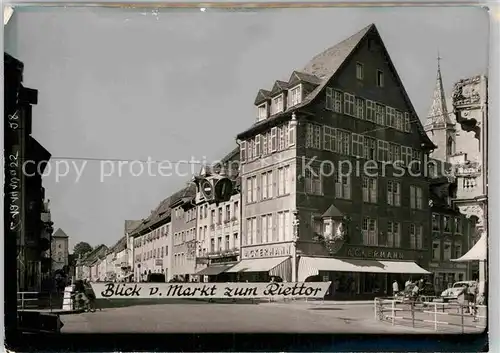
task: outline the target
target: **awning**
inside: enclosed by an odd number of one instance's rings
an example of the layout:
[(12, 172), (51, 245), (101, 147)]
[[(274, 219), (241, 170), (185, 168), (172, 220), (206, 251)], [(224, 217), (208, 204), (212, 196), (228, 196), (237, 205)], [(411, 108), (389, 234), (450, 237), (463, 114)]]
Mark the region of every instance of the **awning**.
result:
[(290, 257), (285, 257), (264, 258), (254, 259), (245, 259), (236, 264), (236, 265), (227, 271), (225, 271), (229, 273), (250, 272), (268, 272), (272, 270), (278, 266), (286, 261)]
[(481, 237), (473, 247), (465, 254), (461, 257), (457, 259), (453, 259), (450, 261), (458, 262), (481, 261), (487, 261), (487, 235), (485, 231), (481, 236)]
[(308, 277), (318, 275), (320, 271), (351, 272), (376, 273), (393, 273), (416, 274), (430, 274), (430, 272), (422, 268), (412, 261), (362, 260), (354, 259), (356, 260), (331, 258), (309, 257), (301, 257), (299, 261), (298, 272), (298, 278), (299, 282), (304, 282)]
[(197, 275), (206, 275), (208, 276), (213, 275), (217, 275), (222, 273), (234, 266), (234, 264), (230, 264), (232, 265), (212, 265), (205, 268), (194, 274)]

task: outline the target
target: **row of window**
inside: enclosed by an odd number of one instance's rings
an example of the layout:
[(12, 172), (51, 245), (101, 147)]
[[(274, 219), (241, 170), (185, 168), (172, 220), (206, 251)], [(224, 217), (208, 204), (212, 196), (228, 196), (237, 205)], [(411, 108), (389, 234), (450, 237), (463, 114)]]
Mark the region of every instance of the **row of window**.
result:
[(437, 240), (432, 242), (432, 259), (436, 261), (447, 261), (453, 258), (456, 259), (462, 257), (462, 244), (458, 242), (444, 241), (441, 253), (441, 242)]
[(446, 233), (452, 233), (452, 230), (456, 234), (463, 234), (463, 228), (462, 221), (460, 217), (453, 217), (445, 215), (432, 214), (432, 231), (442, 231)]
[[(235, 221), (239, 219), (239, 201), (234, 201), (234, 203), (227, 203), (223, 206), (218, 207), (217, 210), (213, 209), (210, 212), (210, 225), (216, 225), (214, 224), (220, 225), (223, 223), (228, 223), (231, 221)], [(208, 217), (208, 205), (200, 206), (200, 220)]]
[(295, 145), (295, 128), (289, 123), (285, 123), (285, 124), (272, 128), (266, 133), (256, 135), (255, 137), (251, 138), (246, 141), (242, 141), (240, 145), (240, 158), (241, 162), (250, 161), (257, 159), (263, 156), (269, 155), (275, 152), (284, 150), (294, 145)]
[(135, 255), (135, 260), (139, 262), (144, 261), (151, 259), (157, 258), (161, 258), (165, 256), (168, 256), (168, 246), (163, 246), (158, 248), (150, 250), (140, 254)]
[[(422, 162), (422, 151), (394, 143), (339, 129), (313, 123), (307, 123), (306, 128), (306, 147), (316, 149), (329, 151), (348, 156), (353, 156), (370, 160), (376, 160), (382, 162), (398, 162), (401, 164), (408, 165), (413, 161)], [(418, 164), (414, 163), (418, 168)]]
[(267, 102), (263, 103), (258, 106), (258, 121), (264, 120), (270, 116), (283, 112), (287, 109), (298, 104), (302, 102), (302, 85), (300, 84), (288, 90), (287, 94), (286, 107), (285, 104), (285, 93), (283, 92), (279, 94), (271, 99), (271, 103), (270, 110)]
[[(304, 187), (305, 193), (315, 195), (324, 195), (323, 188), (323, 179), (319, 169), (313, 166), (305, 170)], [(335, 197), (339, 199), (352, 200), (351, 190), (352, 175), (345, 175), (334, 170), (335, 190)], [(377, 186), (378, 182), (377, 178), (363, 177), (362, 184), (362, 188), (363, 202), (370, 203), (378, 203), (378, 197)], [(401, 182), (387, 180), (387, 204), (393, 206), (397, 207), (401, 206)], [(424, 205), (423, 198), (423, 188), (411, 184), (409, 188), (410, 194), (410, 208), (422, 210)]]
[(185, 222), (189, 222), (196, 219), (196, 209), (193, 208), (186, 211), (185, 211), (180, 207), (179, 207), (174, 210), (174, 217), (177, 219), (182, 219), (180, 218), (184, 217)]
[(243, 245), (256, 245), (274, 242), (291, 241), (292, 239), (292, 227), (291, 212), (287, 210), (275, 213), (271, 213), (254, 217), (246, 218), (246, 235), (243, 239)]
[(184, 243), (188, 241), (194, 240), (196, 237), (196, 230), (195, 228), (191, 228), (191, 229), (183, 231), (176, 233), (174, 233), (174, 245), (179, 245)]
[(411, 122), (409, 113), (400, 111), (392, 107), (386, 106), (371, 100), (365, 99), (346, 92), (342, 92), (333, 88), (327, 87), (326, 92), (325, 108), (334, 112), (347, 115), (372, 122), (382, 126), (389, 127), (407, 133), (411, 132)]
[(258, 175), (256, 175), (246, 178), (246, 203), (248, 204), (271, 199), (276, 196), (277, 197), (288, 195), (291, 189), (291, 180), (290, 166), (286, 165), (278, 168), (275, 170), (269, 170)]
[(138, 248), (146, 244), (146, 242), (168, 236), (170, 231), (170, 225), (166, 225), (158, 228), (147, 234), (137, 238), (134, 241), (134, 248)]
[[(229, 251), (239, 249), (239, 242), (238, 233), (234, 233), (232, 236), (232, 244), (230, 235), (225, 235), (224, 238), (220, 236), (216, 238), (211, 236), (208, 252), (212, 253), (217, 252)], [(198, 254), (202, 255), (207, 255), (207, 247), (203, 247), (199, 249)], [(204, 241), (207, 239), (205, 234)], [(205, 242), (203, 241), (204, 246)], [(201, 250), (201, 254), (200, 253)]]
[[(363, 238), (362, 241), (363, 245), (385, 247), (401, 248), (401, 225), (399, 222), (389, 221), (387, 224), (387, 231), (386, 233), (378, 231), (378, 223), (376, 219), (368, 217), (364, 217), (362, 223), (362, 234)], [(410, 249), (424, 249), (423, 236), (423, 227), (424, 226), (412, 223), (409, 228)]]

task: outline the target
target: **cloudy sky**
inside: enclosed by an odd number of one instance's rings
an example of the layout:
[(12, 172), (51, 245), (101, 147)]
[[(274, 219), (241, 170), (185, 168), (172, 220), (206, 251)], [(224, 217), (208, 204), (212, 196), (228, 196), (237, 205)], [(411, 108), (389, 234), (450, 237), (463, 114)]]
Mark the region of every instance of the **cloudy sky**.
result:
[[(487, 72), (489, 19), (485, 10), (469, 8), (426, 8), (296, 9), (276, 9), (253, 12), (181, 10), (161, 10), (157, 13), (139, 9), (18, 8), (5, 30), (5, 50), (25, 63), (24, 85), (39, 90), (39, 103), (33, 110), (33, 135), (53, 154), (50, 173), (44, 179), (55, 227), (61, 227), (70, 237), (70, 245), (84, 240), (93, 245), (104, 243), (110, 246), (124, 234), (124, 219), (140, 219), (146, 217), (160, 201), (186, 184), (190, 176), (158, 176), (156, 171), (137, 176), (141, 167), (122, 164), (120, 176), (118, 162), (103, 164), (97, 159), (136, 160), (213, 160), (221, 157), (235, 147), (235, 136), (254, 122), (253, 100), (259, 88), (270, 89), (277, 78), (287, 80), (293, 70), (302, 68), (313, 56), (371, 23), (375, 23), (421, 119), (425, 119), (435, 83), (438, 49), (443, 59), (441, 64), (445, 88), (449, 93), (454, 82), (461, 78)], [(186, 174), (199, 169), (182, 163), (178, 174)], [(55, 168), (62, 176), (57, 181)]]

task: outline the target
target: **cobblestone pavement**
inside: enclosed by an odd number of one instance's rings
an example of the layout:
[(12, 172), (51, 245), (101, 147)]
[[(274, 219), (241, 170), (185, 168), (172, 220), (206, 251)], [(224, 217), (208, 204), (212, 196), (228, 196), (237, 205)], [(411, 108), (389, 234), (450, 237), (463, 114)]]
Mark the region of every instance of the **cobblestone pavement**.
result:
[(140, 305), (116, 308), (106, 308), (98, 312), (61, 316), (64, 325), (62, 333), (92, 333), (133, 332), (150, 333), (169, 332), (188, 333), (253, 332), (282, 333), (421, 333), (430, 331), (398, 326), (378, 322), (374, 318), (373, 306), (369, 304), (338, 305), (311, 303), (296, 303), (224, 304), (182, 301), (173, 304)]

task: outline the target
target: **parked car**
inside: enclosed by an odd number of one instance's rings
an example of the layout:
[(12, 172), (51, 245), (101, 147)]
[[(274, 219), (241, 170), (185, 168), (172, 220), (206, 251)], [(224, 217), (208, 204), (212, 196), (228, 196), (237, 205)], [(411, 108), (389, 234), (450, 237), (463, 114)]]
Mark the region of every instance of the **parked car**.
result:
[(453, 286), (443, 291), (440, 296), (444, 301), (455, 300), (457, 300), (459, 295), (467, 285), (468, 285), (472, 287), (476, 285), (476, 281), (460, 281), (454, 283)]

